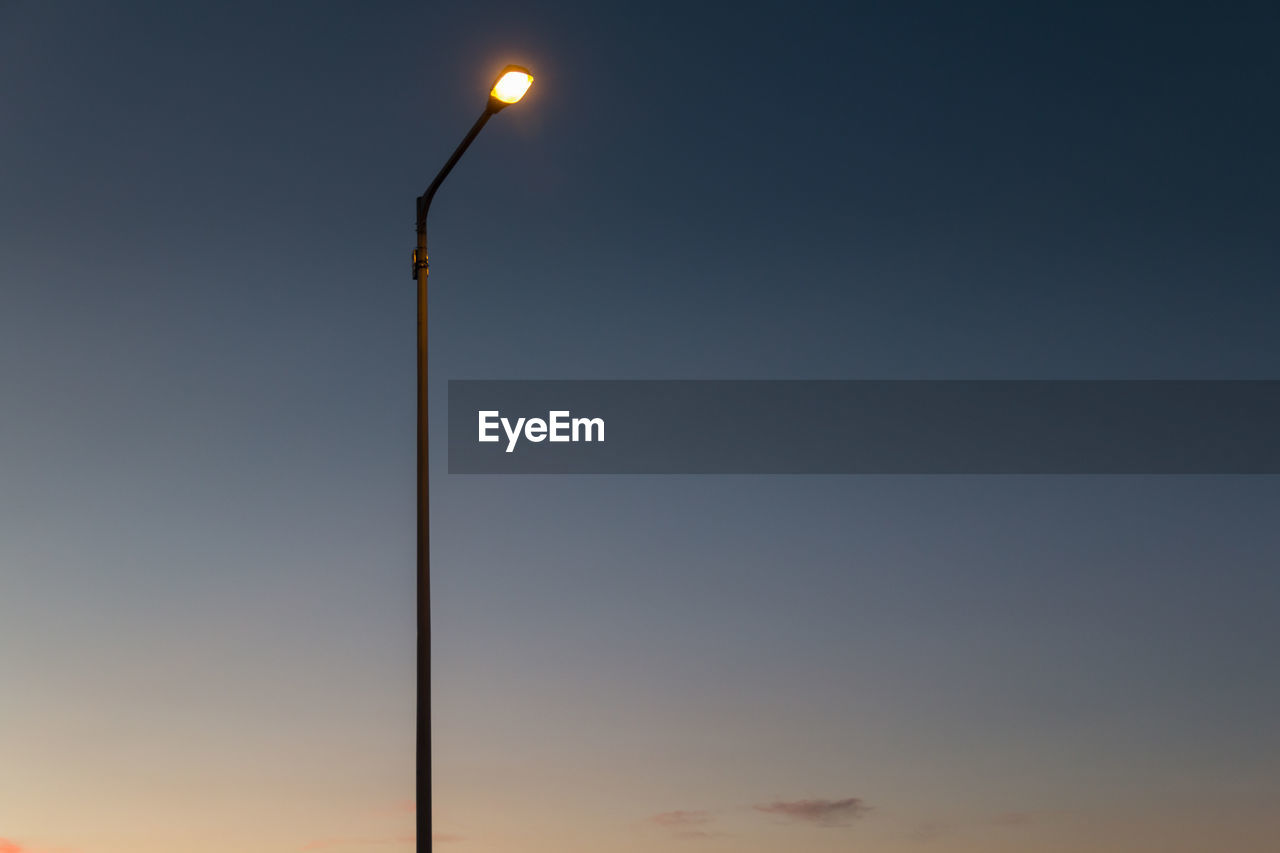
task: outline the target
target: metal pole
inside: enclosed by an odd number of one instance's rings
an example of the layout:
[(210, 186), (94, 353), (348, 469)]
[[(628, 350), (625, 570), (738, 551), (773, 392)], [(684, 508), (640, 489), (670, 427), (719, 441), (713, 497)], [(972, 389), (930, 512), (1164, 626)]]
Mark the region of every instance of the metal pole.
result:
[(416, 846), (418, 853), (431, 851), (432, 822), (431, 747), (431, 644), (429, 523), (428, 332), (428, 265), (426, 219), (432, 199), (441, 184), (495, 111), (492, 102), (477, 120), (422, 196), (417, 199), (417, 244), (413, 256), (413, 273), (417, 283), (417, 644), (416, 781)]
[(420, 222), (414, 264), (417, 283), (417, 662), (416, 759), (416, 823), (417, 851), (431, 851), (432, 816), (431, 801), (431, 742), (430, 719), (431, 687), (429, 509), (428, 460), (428, 331), (427, 286), (428, 272), (425, 223)]

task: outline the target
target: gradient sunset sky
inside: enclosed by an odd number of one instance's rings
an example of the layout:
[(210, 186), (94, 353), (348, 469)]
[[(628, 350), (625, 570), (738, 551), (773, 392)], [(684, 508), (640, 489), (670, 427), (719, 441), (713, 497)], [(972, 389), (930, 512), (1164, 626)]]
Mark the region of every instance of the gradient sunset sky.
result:
[(0, 0), (0, 853), (393, 853), (414, 848), (414, 366), (413, 203), (477, 115), (496, 70), (520, 62), (537, 76), (527, 100), (495, 117), (439, 194), (431, 211), (436, 847), (460, 853), (846, 853), (1272, 853), (1280, 835), (1280, 481), (1273, 477), (461, 477), (445, 473), (446, 379), (1280, 378), (1280, 56), (1273, 4), (983, 3), (83, 3)]

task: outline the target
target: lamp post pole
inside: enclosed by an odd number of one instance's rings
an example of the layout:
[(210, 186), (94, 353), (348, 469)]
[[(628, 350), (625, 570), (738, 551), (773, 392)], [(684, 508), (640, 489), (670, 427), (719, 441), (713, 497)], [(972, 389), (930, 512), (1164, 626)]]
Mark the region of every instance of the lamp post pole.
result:
[(413, 275), (417, 283), (417, 690), (416, 733), (416, 846), (419, 853), (432, 850), (431, 749), (431, 657), (429, 481), (428, 369), (428, 290), (427, 217), (432, 200), (440, 186), (494, 113), (521, 99), (533, 79), (526, 69), (509, 65), (501, 72), (490, 93), (485, 109), (416, 203), (416, 247), (413, 254)]

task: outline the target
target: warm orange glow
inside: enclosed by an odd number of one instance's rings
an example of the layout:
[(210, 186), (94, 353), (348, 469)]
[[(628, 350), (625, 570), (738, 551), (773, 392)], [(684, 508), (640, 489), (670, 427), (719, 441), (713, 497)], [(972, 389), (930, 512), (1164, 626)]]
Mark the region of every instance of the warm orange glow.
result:
[(513, 104), (520, 101), (534, 80), (531, 74), (521, 70), (509, 70), (503, 74), (494, 85), (490, 95), (496, 99), (506, 104)]

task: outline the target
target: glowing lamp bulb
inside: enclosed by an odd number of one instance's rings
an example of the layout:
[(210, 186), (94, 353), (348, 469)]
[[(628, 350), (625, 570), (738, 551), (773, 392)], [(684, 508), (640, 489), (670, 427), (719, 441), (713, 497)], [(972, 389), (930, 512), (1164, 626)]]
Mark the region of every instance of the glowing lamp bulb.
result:
[(512, 67), (503, 72), (495, 83), (490, 93), (491, 97), (504, 104), (513, 104), (521, 100), (533, 82), (533, 77), (527, 70)]

